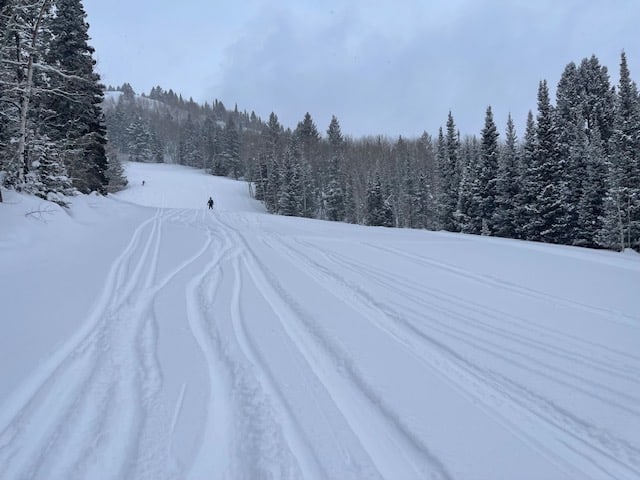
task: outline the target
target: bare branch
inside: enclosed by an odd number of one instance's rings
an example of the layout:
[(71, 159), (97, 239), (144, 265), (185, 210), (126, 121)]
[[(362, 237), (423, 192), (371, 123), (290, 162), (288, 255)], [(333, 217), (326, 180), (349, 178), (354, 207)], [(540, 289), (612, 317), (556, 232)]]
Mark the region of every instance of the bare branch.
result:
[(71, 80), (75, 80), (80, 82), (93, 85), (92, 81), (80, 76), (66, 73), (61, 70), (51, 66), (45, 64), (34, 62), (33, 67), (45, 72), (53, 73), (65, 79)]
[(56, 212), (50, 205), (45, 208), (41, 207), (37, 210), (30, 211), (25, 213), (24, 216), (28, 218), (30, 217), (43, 222), (47, 224), (47, 220), (46, 216), (50, 216), (55, 214)]

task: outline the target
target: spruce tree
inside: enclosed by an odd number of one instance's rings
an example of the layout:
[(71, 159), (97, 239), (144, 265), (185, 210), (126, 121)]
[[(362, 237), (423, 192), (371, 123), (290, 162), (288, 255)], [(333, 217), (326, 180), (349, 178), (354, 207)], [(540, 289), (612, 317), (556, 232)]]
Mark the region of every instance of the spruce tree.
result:
[[(149, 134), (150, 143), (151, 161), (155, 163), (164, 163), (164, 155), (165, 155), (163, 142), (162, 141), (157, 133), (153, 131), (150, 131)], [(107, 158), (110, 163), (109, 157), (107, 154)]]
[(482, 196), (483, 186), (481, 182), (481, 162), (479, 149), (476, 137), (467, 137), (463, 142), (460, 149), (459, 160), (461, 168), (461, 177), (458, 190), (458, 201), (455, 215), (457, 230), (464, 233), (480, 234), (482, 231)]
[(520, 187), (520, 192), (517, 198), (516, 205), (518, 205), (518, 213), (516, 217), (518, 224), (518, 237), (527, 240), (535, 240), (539, 239), (538, 232), (535, 221), (539, 213), (537, 198), (539, 187), (537, 180), (537, 130), (533, 114), (530, 110), (527, 119), (524, 140), (522, 148), (522, 159)]
[(257, 167), (253, 173), (254, 195), (255, 199), (262, 201), (264, 201), (266, 206), (268, 175), (267, 158), (265, 153), (263, 151), (259, 157)]
[(303, 216), (308, 217), (315, 216), (320, 199), (318, 197), (318, 192), (322, 181), (320, 173), (320, 135), (314, 122), (309, 112), (306, 112), (303, 120), (299, 122), (294, 133), (298, 140), (301, 153), (301, 168), (303, 191)]
[(128, 144), (129, 160), (137, 162), (150, 162), (152, 159), (152, 151), (151, 136), (146, 126), (139, 116), (130, 126), (127, 130)]
[(505, 143), (500, 151), (496, 185), (496, 208), (493, 219), (493, 233), (498, 236), (509, 238), (520, 238), (518, 217), (522, 209), (519, 203), (521, 196), (521, 178), (520, 157), (516, 132), (513, 120), (510, 113), (508, 116), (505, 137)]
[(358, 221), (354, 182), (351, 176), (348, 176), (345, 181), (345, 194), (344, 198), (345, 208), (345, 222), (354, 224)]
[(391, 207), (386, 200), (379, 173), (377, 173), (374, 180), (369, 182), (367, 189), (365, 212), (365, 221), (368, 226), (393, 226), (393, 216)]
[[(178, 160), (179, 164), (188, 166), (202, 168), (204, 164), (202, 146), (201, 129), (197, 123), (193, 118), (191, 114), (189, 114), (186, 121), (182, 127), (180, 134)], [(226, 175), (228, 168), (226, 161), (227, 157), (223, 155), (222, 162), (222, 171), (221, 175)]]
[(344, 140), (342, 136), (339, 123), (336, 117), (333, 115), (327, 132), (330, 149), (329, 178), (325, 193), (326, 213), (328, 219), (334, 221), (343, 221), (345, 216), (345, 204), (344, 183), (341, 171), (341, 167), (343, 155)]
[(582, 191), (577, 206), (579, 231), (577, 231), (573, 239), (573, 245), (593, 248), (598, 246), (597, 240), (603, 226), (604, 204), (607, 193), (607, 166), (605, 160), (606, 156), (604, 147), (600, 137), (600, 131), (596, 129), (590, 139), (585, 144), (585, 174)]
[(291, 140), (285, 152), (280, 174), (280, 186), (278, 212), (283, 215), (292, 216), (299, 216), (302, 212), (303, 196), (300, 167), (300, 152), (294, 135)]
[(620, 250), (627, 248), (640, 249), (640, 102), (637, 86), (631, 79), (625, 53), (621, 52), (620, 77), (616, 101), (616, 112), (613, 130), (609, 143), (609, 162), (608, 187), (603, 224), (598, 240), (599, 245)]
[(300, 144), (301, 152), (303, 157), (308, 163), (312, 164), (316, 161), (316, 157), (318, 154), (318, 147), (320, 140), (320, 136), (316, 126), (309, 112), (306, 112), (302, 121), (298, 123), (295, 133), (298, 137)]
[[(615, 97), (611, 87), (607, 67), (600, 65), (598, 58), (594, 54), (588, 59), (583, 59), (578, 69), (578, 77), (581, 114), (585, 122), (585, 132), (590, 144), (600, 144), (604, 149), (604, 154), (608, 153), (609, 140), (612, 134), (615, 120)], [(594, 135), (598, 136), (599, 140), (592, 142)]]
[(308, 218), (313, 218), (317, 212), (317, 193), (311, 168), (311, 166), (303, 156), (301, 159), (300, 172), (301, 178), (302, 196), (301, 215)]
[(264, 147), (263, 156), (263, 160), (264, 170), (260, 172), (262, 176), (261, 179), (264, 183), (264, 200), (266, 208), (272, 212), (277, 212), (280, 190), (280, 183), (281, 154), (283, 130), (276, 114), (272, 112), (263, 134)]
[(224, 140), (223, 155), (225, 159), (225, 171), (224, 175), (230, 175), (237, 180), (241, 174), (240, 151), (240, 137), (236, 126), (230, 115), (225, 125), (224, 134)]
[(491, 232), (493, 229), (493, 219), (496, 208), (498, 161), (499, 152), (498, 145), (498, 138), (499, 134), (493, 119), (491, 107), (489, 106), (486, 111), (485, 124), (481, 134), (480, 155), (479, 182), (481, 188), (479, 193), (480, 197), (480, 219), (485, 231)]
[(203, 149), (203, 163), (205, 171), (210, 173), (214, 173), (214, 160), (219, 152), (218, 151), (217, 130), (212, 116), (208, 115), (205, 119), (202, 127)]
[(37, 134), (32, 136), (29, 155), (31, 160), (30, 170), (27, 174), (27, 180), (25, 183), (25, 191), (44, 199), (57, 203), (62, 206), (68, 206), (68, 202), (66, 198), (77, 193), (69, 177), (62, 161), (59, 160), (59, 152), (54, 142), (49, 141), (45, 134)]
[(562, 236), (556, 240), (560, 243), (572, 243), (574, 239), (582, 229), (579, 224), (578, 205), (582, 193), (586, 172), (585, 154), (587, 145), (587, 139), (585, 129), (585, 120), (583, 116), (584, 90), (579, 72), (575, 64), (572, 62), (565, 67), (556, 91), (556, 101), (555, 118), (557, 135), (556, 148), (557, 161), (559, 169), (558, 174), (565, 183), (567, 196), (563, 199), (564, 211), (564, 227)]
[(114, 193), (124, 189), (128, 183), (124, 169), (114, 148), (107, 146), (107, 153), (108, 165), (106, 174), (108, 182), (107, 193)]
[(51, 95), (49, 108), (56, 113), (51, 123), (52, 131), (51, 135), (54, 140), (64, 140), (65, 144), (64, 159), (75, 186), (82, 192), (98, 191), (103, 194), (106, 190), (107, 180), (106, 176), (107, 162), (105, 149), (106, 141), (106, 129), (102, 108), (104, 94), (99, 75), (94, 71), (95, 63), (93, 57), (94, 49), (89, 46), (88, 25), (85, 20), (86, 14), (80, 0), (55, 0), (55, 15), (50, 21), (51, 40), (47, 55), (47, 61), (52, 68), (47, 69), (53, 90), (65, 92), (61, 95)]
[(419, 173), (416, 190), (417, 203), (416, 224), (416, 228), (419, 228), (433, 230), (435, 227), (435, 218), (433, 204), (433, 196), (425, 173)]
[(460, 143), (452, 113), (449, 111), (446, 127), (446, 138), (442, 133), (442, 129), (440, 129), (438, 142), (438, 173), (439, 183), (438, 194), (439, 212), (438, 216), (439, 224), (439, 228), (450, 231), (456, 231), (457, 227), (455, 217), (458, 201), (458, 189), (460, 181), (460, 167), (458, 159)]
[(410, 228), (416, 228), (418, 211), (419, 207), (418, 202), (417, 188), (415, 174), (416, 176), (415, 169), (408, 154), (404, 154), (401, 201), (402, 206), (400, 210), (402, 215), (401, 224), (402, 226)]
[(565, 201), (568, 196), (567, 186), (563, 176), (565, 172), (565, 160), (559, 157), (557, 149), (557, 128), (554, 115), (554, 109), (550, 102), (548, 89), (546, 81), (542, 81), (539, 85), (538, 96), (536, 168), (534, 180), (537, 193), (537, 216), (532, 220), (533, 234), (532, 239), (550, 243), (561, 243), (565, 240), (566, 224), (566, 205)]

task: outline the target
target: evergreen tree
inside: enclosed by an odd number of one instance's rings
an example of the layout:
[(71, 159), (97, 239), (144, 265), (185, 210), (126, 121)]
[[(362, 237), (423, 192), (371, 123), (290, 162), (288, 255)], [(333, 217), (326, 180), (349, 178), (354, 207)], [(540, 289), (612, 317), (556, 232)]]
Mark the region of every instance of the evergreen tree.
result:
[(579, 230), (575, 232), (572, 241), (574, 245), (586, 247), (598, 247), (597, 239), (603, 226), (602, 221), (604, 214), (604, 203), (607, 193), (607, 168), (605, 160), (606, 155), (599, 131), (596, 129), (590, 139), (584, 143), (585, 147), (584, 155), (585, 161), (585, 174), (582, 191), (577, 205)]
[(127, 152), (129, 140), (127, 131), (133, 120), (129, 116), (129, 105), (125, 104), (124, 98), (121, 94), (114, 108), (110, 111), (105, 111), (105, 122), (108, 133), (109, 140), (109, 144), (115, 147), (120, 152), (125, 153)]
[(182, 128), (179, 147), (178, 161), (181, 165), (202, 168), (204, 163), (203, 159), (202, 142), (200, 134), (201, 130), (197, 125), (190, 113)]
[(283, 215), (294, 216), (301, 216), (303, 199), (302, 185), (300, 175), (300, 163), (299, 165), (300, 153), (295, 137), (292, 137), (283, 159), (281, 171), (278, 212)]
[(203, 123), (203, 129), (202, 133), (203, 143), (203, 160), (205, 172), (214, 173), (214, 160), (219, 152), (217, 148), (218, 144), (217, 139), (217, 130), (213, 118), (209, 114)]
[(345, 222), (354, 224), (358, 222), (357, 212), (357, 208), (354, 189), (354, 184), (353, 180), (349, 175), (345, 182), (345, 201), (344, 199), (345, 207)]
[(415, 228), (417, 225), (417, 217), (419, 208), (417, 190), (414, 167), (409, 156), (405, 155), (404, 160), (401, 197), (401, 208), (402, 226), (410, 228)]
[(308, 217), (315, 216), (319, 202), (318, 191), (321, 191), (322, 181), (320, 170), (320, 135), (314, 122), (310, 114), (307, 112), (302, 121), (298, 123), (297, 127), (294, 134), (298, 139), (301, 152), (301, 168), (303, 180), (302, 181), (304, 191), (303, 210), (303, 216)]
[(139, 116), (128, 129), (127, 133), (129, 140), (128, 144), (129, 160), (137, 162), (150, 162), (152, 159), (152, 151), (151, 136), (146, 126)]
[(266, 154), (262, 153), (259, 158), (257, 167), (253, 175), (253, 182), (255, 189), (254, 197), (258, 200), (264, 201), (266, 206), (268, 175), (267, 159)]
[(539, 213), (537, 199), (539, 189), (539, 185), (537, 181), (537, 129), (533, 115), (530, 110), (528, 113), (523, 146), (522, 149), (522, 156), (521, 179), (520, 184), (521, 188), (516, 203), (518, 207), (518, 215), (517, 215), (519, 238), (530, 240), (538, 240), (538, 235), (535, 220)]
[(318, 146), (320, 140), (320, 136), (316, 126), (312, 119), (312, 118), (308, 111), (301, 122), (299, 122), (295, 132), (298, 137), (303, 158), (308, 162), (312, 163), (314, 161), (317, 154)]
[(279, 122), (276, 114), (272, 112), (270, 115), (269, 121), (264, 132), (264, 155), (265, 175), (263, 178), (266, 180), (264, 185), (265, 205), (268, 210), (272, 212), (277, 212), (280, 190), (280, 165), (282, 128)]
[(458, 201), (458, 191), (460, 180), (460, 167), (458, 159), (459, 149), (460, 143), (454, 120), (451, 112), (449, 112), (446, 127), (446, 137), (443, 137), (441, 129), (439, 133), (438, 149), (439, 197), (438, 201), (439, 205), (439, 228), (450, 231), (457, 231), (457, 226), (455, 217)]
[(385, 198), (379, 174), (376, 174), (375, 180), (368, 183), (367, 192), (365, 218), (366, 224), (372, 226), (393, 226), (393, 216), (391, 207)]
[(106, 141), (106, 128), (101, 105), (104, 97), (99, 75), (94, 71), (95, 63), (93, 57), (94, 49), (89, 46), (88, 25), (85, 20), (86, 14), (80, 0), (55, 0), (55, 15), (50, 21), (51, 40), (47, 55), (47, 62), (52, 68), (46, 68), (53, 91), (63, 91), (63, 95), (51, 95), (48, 108), (56, 113), (51, 122), (52, 127), (51, 135), (54, 140), (64, 140), (65, 146), (64, 159), (75, 186), (82, 192), (98, 191), (105, 194), (107, 182), (105, 174), (107, 169), (107, 161), (105, 149)]
[(536, 169), (534, 181), (537, 191), (537, 217), (532, 220), (533, 239), (549, 243), (561, 243), (565, 240), (566, 224), (566, 205), (565, 201), (568, 196), (567, 186), (563, 176), (566, 170), (566, 161), (558, 156), (557, 143), (558, 139), (553, 107), (550, 102), (548, 89), (546, 81), (542, 81), (539, 86), (538, 97)]
[(344, 141), (341, 132), (337, 117), (333, 116), (327, 131), (331, 154), (329, 172), (329, 181), (327, 185), (325, 194), (326, 214), (328, 219), (334, 221), (343, 221), (345, 216), (345, 199), (343, 178), (340, 169), (343, 156), (343, 145)]
[(107, 193), (114, 193), (122, 190), (128, 185), (128, 181), (123, 167), (114, 148), (107, 146), (107, 153), (108, 165), (106, 175), (108, 182)]
[(564, 168), (557, 173), (566, 184), (566, 191), (567, 197), (562, 200), (565, 212), (563, 235), (556, 240), (560, 243), (570, 242), (582, 229), (578, 222), (578, 203), (581, 196), (586, 172), (585, 153), (587, 140), (585, 132), (585, 121), (582, 115), (584, 95), (579, 72), (575, 64), (571, 62), (565, 69), (561, 77), (556, 93), (556, 102), (555, 117), (557, 132), (557, 140), (556, 145), (558, 164)]
[(605, 215), (603, 221), (603, 227), (598, 239), (599, 245), (620, 250), (627, 248), (640, 249), (640, 103), (637, 86), (631, 79), (624, 51), (621, 55), (619, 84), (616, 102), (616, 112), (613, 130), (609, 143), (609, 157), (608, 192), (605, 204)]
[(434, 211), (432, 203), (433, 198), (430, 187), (425, 174), (424, 173), (420, 173), (417, 184), (416, 193), (417, 205), (416, 228), (419, 228), (433, 230), (435, 227), (435, 220)]
[(223, 152), (222, 154), (225, 160), (224, 163), (224, 175), (230, 175), (237, 179), (239, 178), (241, 173), (240, 154), (240, 139), (239, 134), (233, 119), (229, 117), (225, 126), (224, 133), (224, 141)]
[(520, 238), (518, 216), (522, 209), (519, 204), (521, 189), (521, 173), (517, 137), (514, 124), (510, 113), (507, 122), (505, 143), (500, 153), (496, 185), (496, 208), (493, 219), (493, 233), (498, 236), (509, 238)]
[(480, 210), (481, 223), (486, 231), (493, 232), (493, 218), (495, 214), (496, 206), (497, 186), (498, 160), (499, 155), (498, 146), (498, 134), (496, 126), (494, 122), (491, 107), (489, 106), (486, 111), (485, 124), (481, 134), (480, 155), (479, 182), (481, 188), (479, 192), (480, 200), (479, 204)]
[[(151, 161), (157, 163), (164, 163), (164, 147), (159, 135), (152, 131), (149, 134), (149, 141), (150, 147)], [(108, 155), (107, 157), (108, 161), (110, 162)]]
[(25, 191), (47, 200), (57, 203), (62, 206), (67, 206), (68, 204), (65, 197), (77, 193), (68, 175), (63, 163), (58, 159), (58, 151), (55, 144), (49, 141), (46, 135), (33, 135), (29, 153), (31, 161), (30, 171), (27, 174), (27, 180), (25, 183)]
[(316, 215), (317, 207), (317, 194), (315, 189), (313, 176), (310, 164), (303, 157), (301, 160), (301, 165), (300, 172), (301, 178), (302, 196), (301, 215), (308, 218), (312, 218)]
[[(611, 87), (607, 67), (600, 65), (597, 56), (593, 55), (588, 59), (583, 59), (578, 69), (579, 94), (581, 109), (581, 115), (585, 122), (585, 131), (590, 145), (600, 143), (604, 150), (604, 154), (608, 153), (609, 140), (612, 134), (615, 120), (615, 98)], [(595, 134), (599, 137), (598, 141), (593, 141)]]
[(325, 206), (327, 219), (334, 221), (343, 221), (345, 216), (345, 197), (344, 190), (338, 178), (332, 178), (327, 185), (325, 192)]
[(417, 141), (415, 145), (418, 170), (424, 173), (425, 177), (425, 181), (429, 186), (430, 191), (434, 187), (435, 183), (437, 166), (435, 146), (431, 136), (426, 132), (424, 132)]
[(461, 177), (458, 190), (458, 201), (455, 214), (456, 224), (456, 230), (465, 233), (480, 234), (482, 231), (482, 192), (484, 187), (481, 182), (481, 170), (482, 166), (481, 162), (479, 149), (476, 138), (465, 138), (465, 139), (460, 149), (459, 160), (461, 167)]

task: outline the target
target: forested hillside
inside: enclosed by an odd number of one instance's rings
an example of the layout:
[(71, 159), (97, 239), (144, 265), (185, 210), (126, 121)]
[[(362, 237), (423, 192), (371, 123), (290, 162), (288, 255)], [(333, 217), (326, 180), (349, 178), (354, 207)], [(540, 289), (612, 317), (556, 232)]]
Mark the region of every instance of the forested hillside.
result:
[(640, 247), (640, 103), (636, 85), (631, 79), (624, 52), (621, 54), (619, 86), (611, 86), (607, 68), (594, 56), (567, 65), (557, 86), (555, 103), (551, 100), (546, 80), (539, 83), (537, 111), (528, 115), (525, 132), (516, 132), (513, 119), (509, 116), (505, 133), (498, 133), (490, 106), (486, 109), (485, 123), (479, 135), (461, 136), (451, 112), (435, 138), (426, 132), (418, 139), (375, 137), (353, 139), (342, 134), (338, 119), (333, 117), (324, 135), (307, 112), (293, 131), (280, 124), (274, 112), (267, 121), (245, 111), (227, 110), (220, 100), (203, 106), (156, 86), (147, 96), (137, 96), (128, 83), (108, 95), (105, 109), (110, 140), (117, 153), (134, 161), (169, 162), (202, 168), (216, 175), (243, 177), (253, 182), (254, 194), (273, 213), (374, 225), (432, 229), (618, 250)]
[(213, 174), (250, 180), (254, 195), (273, 213), (373, 225), (441, 230), (617, 250), (640, 249), (640, 103), (638, 91), (628, 69), (625, 54), (621, 54), (619, 85), (611, 85), (607, 68), (594, 56), (565, 66), (552, 101), (546, 80), (539, 83), (537, 109), (529, 114), (524, 132), (516, 132), (513, 119), (508, 117), (506, 132), (498, 132), (490, 106), (486, 109), (485, 123), (478, 135), (460, 135), (452, 111), (435, 137), (426, 132), (419, 138), (390, 138), (379, 136), (352, 138), (343, 134), (336, 116), (325, 126), (318, 127), (308, 112), (293, 129), (281, 124), (274, 112), (265, 121), (252, 112), (227, 109), (220, 100), (202, 105), (159, 87), (138, 96), (129, 84), (105, 90), (96, 72), (81, 0), (3, 0), (0, 8), (0, 183), (5, 187), (18, 189), (64, 204), (69, 195), (94, 191), (104, 194), (117, 191), (127, 185), (120, 162), (124, 159), (141, 162), (166, 162), (197, 167)]

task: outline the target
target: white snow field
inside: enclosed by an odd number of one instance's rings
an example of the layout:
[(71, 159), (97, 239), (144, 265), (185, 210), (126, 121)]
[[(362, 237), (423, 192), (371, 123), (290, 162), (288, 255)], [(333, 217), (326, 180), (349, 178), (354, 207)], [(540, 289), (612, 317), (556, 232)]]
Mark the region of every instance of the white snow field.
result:
[[(640, 256), (449, 233), (367, 227), (269, 215), (249, 195), (247, 184), (171, 165), (127, 164), (130, 188), (111, 197), (80, 196), (68, 211), (43, 201), (5, 190), (0, 212), (0, 479), (399, 479), (640, 479)], [(213, 212), (205, 207), (210, 194), (216, 202)]]

